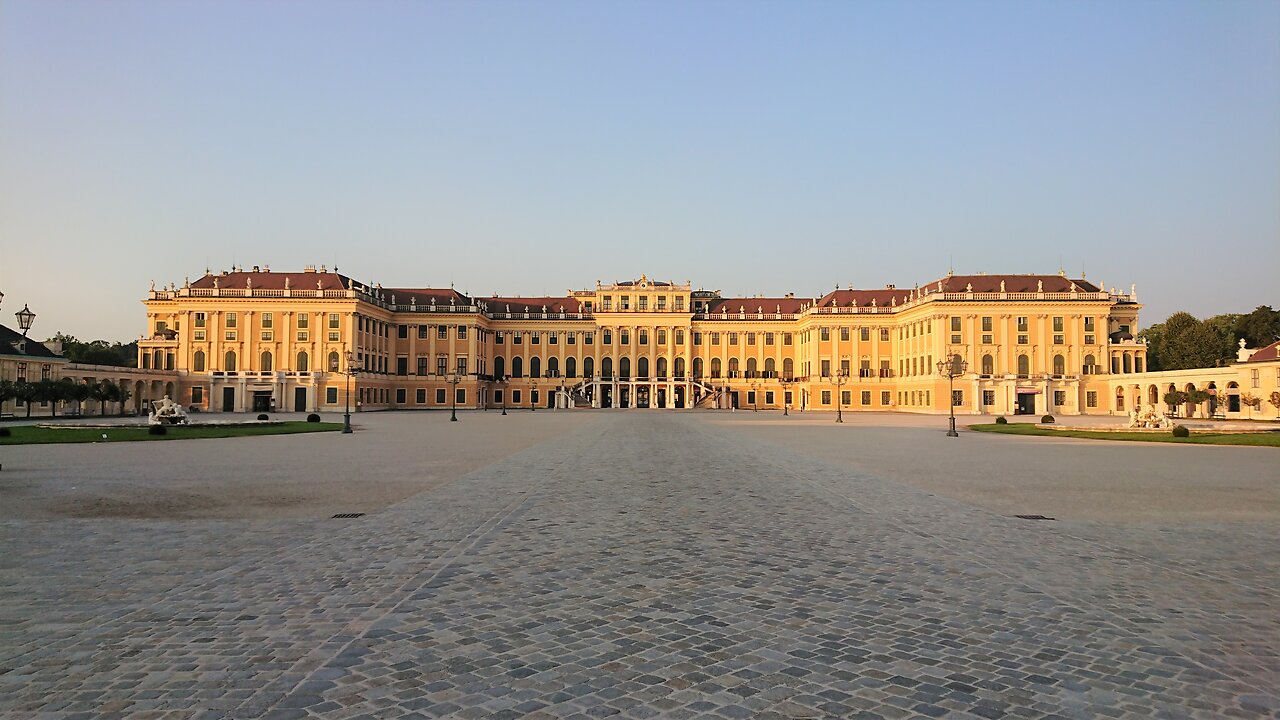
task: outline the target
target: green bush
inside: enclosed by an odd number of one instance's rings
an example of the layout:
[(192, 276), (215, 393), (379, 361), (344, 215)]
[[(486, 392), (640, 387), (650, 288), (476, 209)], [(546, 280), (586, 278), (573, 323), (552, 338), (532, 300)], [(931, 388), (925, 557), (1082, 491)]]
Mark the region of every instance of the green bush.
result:
[(995, 423), (1001, 425), (1008, 424), (1008, 420), (1003, 416), (999, 416), (995, 419)]
[(0, 427), (0, 437), (11, 437), (11, 430), (6, 427)]
[(148, 434), (158, 436), (167, 434), (167, 427), (163, 425), (150, 425), (148, 429)]
[(1183, 438), (1189, 437), (1190, 433), (1189, 429), (1187, 427), (1180, 425), (1175, 425), (1172, 430), (1173, 436)]
[(321, 422), (321, 418), (317, 413), (312, 413), (307, 416), (306, 421), (309, 423), (317, 423)]
[(1055, 420), (1054, 416), (1047, 414), (1042, 417), (1041, 422), (1043, 424), (1054, 424)]
[(269, 416), (265, 413), (261, 413), (257, 415), (257, 420), (262, 421), (264, 421), (269, 420)]

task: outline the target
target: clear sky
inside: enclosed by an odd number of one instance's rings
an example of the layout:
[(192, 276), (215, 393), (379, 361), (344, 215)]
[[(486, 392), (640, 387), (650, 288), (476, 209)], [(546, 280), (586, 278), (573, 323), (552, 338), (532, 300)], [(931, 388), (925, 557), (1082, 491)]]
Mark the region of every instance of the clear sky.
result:
[(141, 300), (149, 287), (243, 264), (286, 270), (322, 263), (367, 282), (393, 286), (449, 286), (475, 294), (550, 294), (644, 274), (737, 294), (821, 294), (837, 286), (921, 285), (948, 272), (1066, 272), (1123, 289), (1136, 282), (1147, 325), (1181, 308), (1201, 316), (1280, 304), (1280, 3), (1271, 0), (1076, 2), (909, 2), (698, 0), (691, 2), (77, 2), (0, 0), (0, 322), (29, 302), (41, 339), (59, 330), (84, 338), (129, 339), (146, 330)]

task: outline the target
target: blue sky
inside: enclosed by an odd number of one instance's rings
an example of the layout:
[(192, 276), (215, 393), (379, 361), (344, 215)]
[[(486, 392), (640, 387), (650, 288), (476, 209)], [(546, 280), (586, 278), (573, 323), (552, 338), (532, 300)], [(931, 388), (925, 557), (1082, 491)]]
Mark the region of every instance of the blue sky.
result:
[(737, 294), (821, 294), (836, 286), (914, 285), (956, 272), (1079, 272), (1118, 287), (1138, 286), (1145, 326), (1181, 308), (1201, 316), (1280, 304), (1280, 7), (1276, 2), (546, 2), (30, 2), (0, 1), (0, 288), (6, 325), (25, 302), (38, 314), (35, 334), (130, 339), (145, 330), (141, 299), (148, 287), (238, 265), (293, 269), (322, 263), (383, 286), (449, 286), (479, 294), (547, 294), (645, 274)]

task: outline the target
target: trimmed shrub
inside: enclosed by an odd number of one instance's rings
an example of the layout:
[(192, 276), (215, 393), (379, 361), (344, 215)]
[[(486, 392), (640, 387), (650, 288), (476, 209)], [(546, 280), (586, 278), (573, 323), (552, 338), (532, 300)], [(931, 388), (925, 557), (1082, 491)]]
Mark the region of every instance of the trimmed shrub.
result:
[(1187, 427), (1180, 425), (1175, 425), (1172, 430), (1173, 436), (1183, 438), (1189, 437), (1190, 433), (1189, 429)]
[(269, 420), (269, 416), (265, 413), (261, 413), (257, 415), (257, 420), (262, 421), (264, 421)]
[(6, 427), (0, 427), (0, 437), (11, 437), (11, 430)]
[(148, 429), (148, 434), (153, 435), (167, 435), (167, 427), (163, 425), (150, 425)]
[(317, 413), (312, 413), (307, 416), (306, 421), (309, 423), (317, 423), (321, 422), (321, 418)]
[(1047, 414), (1042, 417), (1041, 422), (1043, 424), (1054, 424), (1055, 420), (1054, 416)]
[(1002, 416), (998, 416), (995, 420), (995, 424), (1002, 424), (1000, 425), (1008, 424), (1008, 420)]

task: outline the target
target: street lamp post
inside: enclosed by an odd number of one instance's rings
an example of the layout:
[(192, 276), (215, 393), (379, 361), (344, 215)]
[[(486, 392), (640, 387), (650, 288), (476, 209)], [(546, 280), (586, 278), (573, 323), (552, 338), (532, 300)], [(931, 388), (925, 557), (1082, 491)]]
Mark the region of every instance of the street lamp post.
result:
[(462, 380), (461, 376), (457, 373), (450, 374), (446, 380), (451, 387), (451, 414), (450, 421), (457, 422), (456, 411), (456, 400), (457, 398), (456, 387)]
[(558, 384), (552, 371), (547, 370), (544, 374), (552, 398), (551, 408), (554, 412), (556, 409), (556, 393), (558, 390)]
[(836, 386), (837, 398), (837, 405), (838, 409), (836, 423), (843, 423), (842, 415), (843, 397), (841, 388), (849, 379), (845, 371), (839, 369), (832, 380)]
[(529, 396), (530, 400), (531, 412), (536, 412), (536, 398), (535, 400), (538, 384), (537, 376), (532, 376), (530, 392)]
[(23, 333), (25, 339), (31, 327), (35, 316), (33, 312), (29, 310), (28, 306), (25, 303), (23, 309), (15, 313), (19, 326)]
[(947, 377), (949, 382), (949, 391), (948, 395), (949, 407), (949, 431), (945, 434), (949, 437), (959, 437), (956, 428), (954, 410), (955, 405), (954, 388), (954, 379), (964, 374), (967, 369), (967, 363), (960, 354), (953, 354), (945, 359), (941, 360), (936, 364), (939, 375)]
[(784, 411), (784, 416), (789, 416), (789, 403), (788, 398), (789, 390), (794, 381), (792, 378), (786, 378), (779, 381), (783, 389)]
[(330, 366), (330, 372), (335, 373), (343, 373), (346, 377), (346, 390), (344, 400), (345, 404), (344, 411), (344, 425), (341, 432), (344, 434), (349, 434), (353, 433), (350, 421), (350, 411), (351, 379), (355, 373), (354, 366), (354, 362), (355, 358), (354, 353), (348, 350), (344, 354), (344, 358), (346, 362), (346, 370), (342, 371), (340, 367), (338, 358), (334, 358)]
[(755, 382), (751, 383), (753, 406), (753, 412), (758, 412), (758, 399), (759, 383)]

